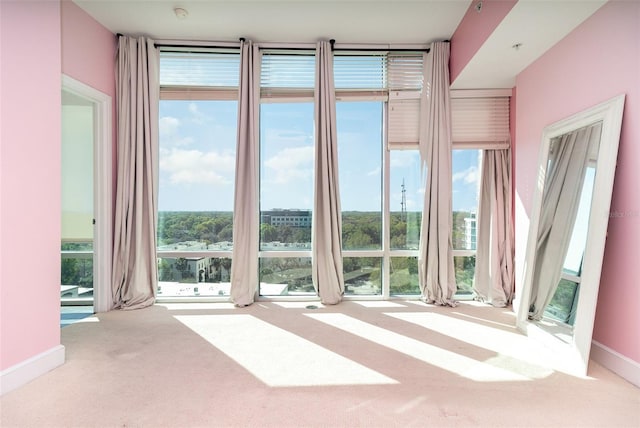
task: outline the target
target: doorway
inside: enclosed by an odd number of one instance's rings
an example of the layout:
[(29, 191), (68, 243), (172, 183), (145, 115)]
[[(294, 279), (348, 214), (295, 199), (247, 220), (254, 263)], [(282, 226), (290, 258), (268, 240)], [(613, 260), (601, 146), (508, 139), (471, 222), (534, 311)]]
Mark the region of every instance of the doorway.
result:
[(62, 309), (61, 325), (65, 325), (74, 320), (95, 312), (103, 312), (110, 309), (112, 194), (112, 164), (111, 97), (67, 76), (63, 76), (62, 89), (62, 147), (61, 160), (62, 164), (61, 191), (62, 218), (61, 225), (61, 267), (60, 298)]

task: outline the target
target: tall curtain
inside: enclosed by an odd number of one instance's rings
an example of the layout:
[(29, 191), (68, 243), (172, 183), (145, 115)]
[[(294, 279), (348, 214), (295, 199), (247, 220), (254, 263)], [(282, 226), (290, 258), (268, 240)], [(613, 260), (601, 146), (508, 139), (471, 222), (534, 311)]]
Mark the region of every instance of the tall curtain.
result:
[(250, 41), (241, 41), (241, 51), (238, 114), (238, 123), (236, 159), (233, 231), (233, 251), (231, 273), (231, 284), (230, 297), (237, 307), (253, 304), (258, 287), (258, 241), (259, 237), (258, 200), (258, 152), (259, 130), (258, 119), (259, 115), (260, 65), (258, 48)]
[(456, 306), (456, 302), (451, 300), (457, 289), (455, 278), (452, 249), (452, 205), (451, 198), (452, 174), (451, 158), (452, 142), (450, 96), (449, 87), (449, 68), (450, 44), (446, 42), (435, 42), (425, 58), (425, 77), (421, 108), (420, 149), (423, 165), (426, 161), (427, 177), (419, 247), (419, 282), (423, 301), (440, 305)]
[(135, 309), (154, 304), (157, 282), (156, 241), (157, 206), (159, 68), (158, 54), (153, 41), (140, 37), (119, 36), (116, 65), (118, 151), (113, 261), (112, 295), (114, 308)]
[(538, 230), (535, 264), (533, 274), (529, 314), (530, 319), (541, 320), (546, 307), (553, 297), (560, 279), (576, 216), (586, 169), (589, 159), (590, 145), (598, 142), (602, 124), (598, 123), (561, 136), (553, 141), (549, 157)]
[(316, 55), (315, 123), (315, 187), (312, 235), (312, 281), (323, 304), (336, 304), (340, 302), (344, 293), (344, 285), (342, 255), (342, 236), (341, 213), (338, 179), (338, 163), (335, 98), (333, 75), (333, 55), (329, 42), (322, 41), (317, 44)]
[(514, 244), (513, 227), (511, 219), (511, 211), (512, 207), (510, 169), (510, 149), (500, 150), (483, 150), (481, 188), (477, 224), (477, 245), (474, 289), (477, 299), (491, 304), (497, 307), (504, 307), (510, 304), (513, 296), (514, 280)]

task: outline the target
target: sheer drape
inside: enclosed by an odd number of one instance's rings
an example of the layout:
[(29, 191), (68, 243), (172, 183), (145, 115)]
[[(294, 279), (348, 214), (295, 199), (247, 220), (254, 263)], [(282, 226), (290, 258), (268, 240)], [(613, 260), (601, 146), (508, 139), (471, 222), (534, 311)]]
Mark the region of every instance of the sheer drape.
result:
[(260, 73), (259, 54), (258, 48), (250, 41), (241, 41), (241, 48), (237, 139), (236, 158), (233, 233), (233, 249), (231, 273), (231, 300), (238, 306), (247, 306), (254, 302), (258, 284), (258, 241), (259, 237), (258, 200), (258, 152), (259, 130), (258, 126)]
[(338, 163), (335, 94), (333, 76), (333, 56), (329, 42), (323, 41), (318, 43), (316, 51), (315, 130), (315, 187), (312, 238), (312, 274), (313, 284), (323, 304), (335, 304), (341, 301), (344, 291), (342, 255), (342, 236), (341, 213), (338, 179)]
[(429, 303), (456, 306), (452, 298), (456, 291), (456, 285), (453, 261), (451, 231), (452, 227), (451, 176), (451, 156), (452, 142), (449, 82), (449, 66), (450, 44), (445, 42), (437, 42), (432, 44), (430, 52), (425, 59), (425, 80), (421, 108), (420, 152), (424, 164), (425, 160), (427, 176), (419, 249), (419, 277), (422, 299)]
[(541, 320), (546, 307), (553, 297), (559, 282), (577, 212), (582, 187), (589, 156), (590, 145), (599, 138), (602, 124), (598, 123), (564, 135), (553, 140), (547, 170), (540, 219), (534, 270), (533, 275), (529, 314), (531, 319)]
[(157, 284), (156, 250), (158, 138), (159, 69), (158, 54), (152, 40), (119, 36), (116, 69), (118, 134), (117, 171), (112, 288), (113, 308), (134, 309), (154, 304)]
[(511, 206), (510, 149), (501, 150), (484, 150), (483, 153), (479, 208), (477, 223), (477, 245), (474, 289), (477, 299), (491, 304), (497, 307), (504, 307), (510, 304), (513, 296), (514, 279), (513, 266), (514, 262), (513, 229), (511, 218)]

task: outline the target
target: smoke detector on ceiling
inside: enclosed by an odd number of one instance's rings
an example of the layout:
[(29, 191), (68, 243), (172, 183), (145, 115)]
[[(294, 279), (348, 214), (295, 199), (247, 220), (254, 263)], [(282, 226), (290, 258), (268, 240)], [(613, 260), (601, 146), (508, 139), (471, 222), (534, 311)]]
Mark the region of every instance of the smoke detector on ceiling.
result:
[(477, 13), (480, 13), (481, 11), (483, 6), (483, 2), (481, 1), (480, 1), (475, 5), (475, 9)]
[(185, 19), (188, 15), (188, 11), (185, 9), (180, 7), (176, 7), (175, 9), (174, 7), (174, 12), (177, 18), (180, 19)]

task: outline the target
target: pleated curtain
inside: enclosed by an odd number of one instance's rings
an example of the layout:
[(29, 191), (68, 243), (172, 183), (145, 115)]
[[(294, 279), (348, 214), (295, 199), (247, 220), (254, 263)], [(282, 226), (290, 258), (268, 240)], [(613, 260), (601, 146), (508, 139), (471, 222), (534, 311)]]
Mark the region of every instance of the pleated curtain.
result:
[(418, 260), (419, 268), (419, 283), (421, 291), (421, 299), (426, 302), (441, 305), (455, 306), (454, 296), (456, 288), (452, 248), (452, 215), (451, 180), (452, 162), (451, 154), (452, 143), (451, 114), (449, 80), (449, 68), (450, 44), (446, 42), (437, 42), (432, 44), (430, 51), (425, 57), (424, 84), (421, 105), (421, 119), (419, 147), (423, 163), (426, 167), (427, 178), (425, 192)]
[(116, 62), (117, 132), (117, 169), (114, 232), (112, 292), (112, 308), (127, 309), (142, 308), (154, 304), (157, 284), (156, 248), (157, 202), (159, 71), (158, 53), (152, 40), (125, 36), (119, 36)]
[(329, 42), (323, 41), (317, 43), (316, 56), (315, 117), (315, 183), (314, 206), (312, 229), (312, 279), (314, 287), (323, 304), (336, 304), (340, 302), (344, 293), (344, 285), (342, 255), (342, 231), (339, 186), (335, 96), (333, 72), (333, 55)]
[(504, 307), (510, 304), (513, 298), (514, 280), (514, 244), (513, 227), (511, 219), (512, 200), (511, 196), (510, 161), (510, 150), (505, 148), (500, 150), (483, 150), (482, 169), (479, 208), (477, 223), (477, 233), (476, 264), (474, 282), (474, 290), (476, 294), (476, 299), (490, 304), (497, 307)]
[(538, 232), (529, 314), (530, 319), (541, 320), (545, 309), (555, 294), (562, 272), (577, 212), (591, 145), (599, 141), (601, 130), (601, 122), (564, 135), (553, 140), (547, 168)]
[(241, 41), (241, 48), (237, 138), (236, 157), (233, 229), (233, 245), (230, 298), (236, 306), (247, 306), (253, 303), (258, 289), (258, 241), (259, 237), (258, 198), (259, 123), (260, 57), (258, 48), (250, 41)]

